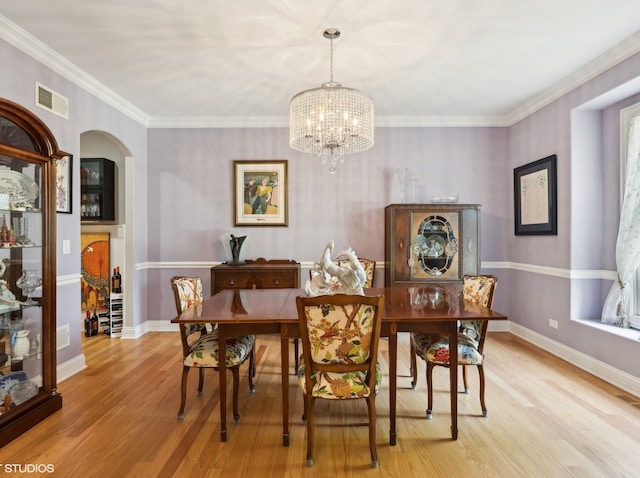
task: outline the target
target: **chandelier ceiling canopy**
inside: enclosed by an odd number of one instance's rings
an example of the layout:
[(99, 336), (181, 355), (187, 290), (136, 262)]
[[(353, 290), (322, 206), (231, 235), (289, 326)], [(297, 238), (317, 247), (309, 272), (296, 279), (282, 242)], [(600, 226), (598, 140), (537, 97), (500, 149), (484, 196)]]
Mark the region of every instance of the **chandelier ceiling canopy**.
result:
[(337, 163), (344, 161), (344, 155), (365, 151), (374, 145), (374, 107), (372, 99), (367, 95), (355, 89), (344, 87), (339, 83), (333, 81), (333, 40), (340, 36), (340, 31), (334, 28), (330, 28), (324, 31), (324, 37), (331, 41), (330, 72), (330, 81), (322, 84), (321, 87), (303, 91), (292, 97), (290, 105), (290, 146), (295, 150), (307, 153), (313, 153), (321, 157), (323, 164), (329, 161), (329, 171), (333, 174), (336, 170)]

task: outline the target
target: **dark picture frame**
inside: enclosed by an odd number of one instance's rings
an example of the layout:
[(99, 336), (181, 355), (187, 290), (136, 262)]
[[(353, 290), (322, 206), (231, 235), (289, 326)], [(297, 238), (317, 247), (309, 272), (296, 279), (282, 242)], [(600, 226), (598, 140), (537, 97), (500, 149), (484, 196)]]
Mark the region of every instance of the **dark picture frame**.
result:
[(58, 160), (56, 166), (56, 188), (55, 192), (56, 196), (56, 212), (59, 213), (72, 214), (72, 180), (73, 168), (72, 170), (73, 158), (72, 154)]
[(235, 226), (288, 226), (288, 160), (234, 160), (234, 218)]
[(514, 202), (515, 224), (515, 235), (557, 235), (557, 155), (552, 155), (514, 169)]

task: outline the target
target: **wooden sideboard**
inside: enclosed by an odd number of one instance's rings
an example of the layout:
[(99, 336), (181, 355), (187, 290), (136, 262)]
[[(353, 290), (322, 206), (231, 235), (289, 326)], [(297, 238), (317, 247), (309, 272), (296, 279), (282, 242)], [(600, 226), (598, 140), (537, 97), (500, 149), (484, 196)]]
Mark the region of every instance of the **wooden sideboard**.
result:
[(213, 295), (224, 289), (252, 289), (275, 288), (300, 288), (300, 263), (293, 260), (267, 260), (261, 257), (255, 260), (248, 260), (243, 264), (234, 264), (224, 263), (211, 268), (211, 294)]

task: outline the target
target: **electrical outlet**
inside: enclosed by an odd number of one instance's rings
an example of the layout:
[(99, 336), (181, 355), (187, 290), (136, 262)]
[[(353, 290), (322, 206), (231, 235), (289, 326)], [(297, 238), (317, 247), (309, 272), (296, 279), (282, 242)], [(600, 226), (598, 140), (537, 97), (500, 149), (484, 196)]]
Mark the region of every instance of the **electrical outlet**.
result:
[(551, 318), (549, 318), (549, 327), (556, 329), (558, 329), (558, 321)]

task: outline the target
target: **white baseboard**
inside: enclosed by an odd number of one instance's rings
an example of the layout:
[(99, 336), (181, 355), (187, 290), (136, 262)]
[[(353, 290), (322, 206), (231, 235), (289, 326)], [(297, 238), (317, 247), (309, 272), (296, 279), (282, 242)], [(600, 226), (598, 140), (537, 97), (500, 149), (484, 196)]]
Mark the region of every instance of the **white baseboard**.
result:
[(148, 331), (161, 332), (179, 332), (179, 328), (178, 324), (175, 324), (165, 320), (164, 321), (160, 320), (160, 321), (147, 321), (148, 327)]
[(143, 324), (139, 325), (135, 327), (123, 327), (121, 334), (121, 339), (137, 339), (141, 337), (146, 334), (149, 330), (149, 320)]
[(57, 383), (61, 382), (87, 368), (84, 354), (81, 354), (57, 366)]
[(615, 368), (588, 355), (573, 349), (567, 346), (512, 322), (506, 320), (509, 324), (509, 332), (576, 366), (577, 367), (637, 397), (640, 397), (640, 378)]

